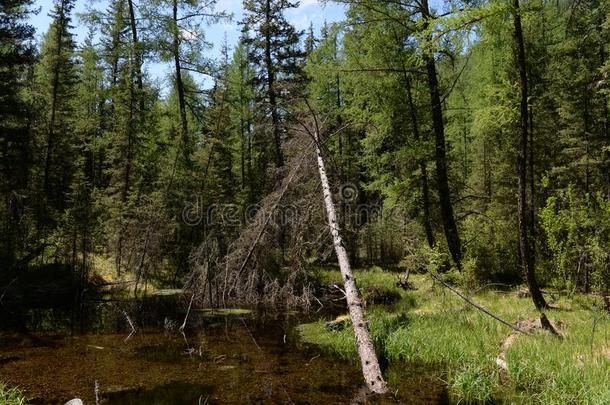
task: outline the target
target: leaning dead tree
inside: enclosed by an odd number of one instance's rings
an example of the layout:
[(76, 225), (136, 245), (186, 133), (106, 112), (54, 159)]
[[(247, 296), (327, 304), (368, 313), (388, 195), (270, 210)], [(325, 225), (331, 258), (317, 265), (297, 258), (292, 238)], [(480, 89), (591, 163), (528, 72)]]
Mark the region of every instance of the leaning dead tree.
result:
[[(228, 246), (225, 254), (221, 256), (212, 233), (191, 255), (192, 274), (185, 287), (196, 294), (194, 304), (199, 306), (222, 307), (237, 305), (256, 305), (308, 308), (314, 297), (314, 291), (308, 276), (308, 260), (333, 249), (326, 242), (330, 236), (324, 225), (323, 207), (317, 201), (315, 196), (319, 188), (316, 172), (315, 160), (311, 154), (312, 138), (306, 134), (295, 131), (284, 145), (283, 150), (286, 162), (283, 179), (277, 184), (275, 189), (263, 197), (259, 202), (244, 209), (243, 215), (249, 217), (239, 227), (237, 236)], [(285, 230), (283, 244), (279, 244), (277, 235), (281, 227)], [(229, 234), (235, 231), (222, 226), (218, 231)]]
[(336, 212), (321, 150), (319, 128), (316, 120), (314, 130), (309, 132), (313, 132), (316, 149), (318, 171), (322, 187), (324, 203), (329, 227), (333, 238), (333, 243), (344, 283), (345, 292), (347, 303), (353, 326), (357, 348), (361, 362), (362, 370), (367, 387), (372, 391), (379, 394), (387, 393), (387, 385), (383, 377), (368, 328), (363, 309), (363, 305), (349, 261), (347, 252), (342, 239), (337, 219)]

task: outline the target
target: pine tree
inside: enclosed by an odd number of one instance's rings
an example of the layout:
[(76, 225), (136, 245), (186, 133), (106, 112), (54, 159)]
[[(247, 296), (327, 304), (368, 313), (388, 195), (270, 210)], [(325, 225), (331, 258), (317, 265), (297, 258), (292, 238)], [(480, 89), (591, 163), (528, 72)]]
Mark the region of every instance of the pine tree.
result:
[(41, 72), (42, 90), (48, 112), (48, 117), (46, 135), (46, 149), (43, 173), (43, 189), (50, 198), (52, 205), (58, 208), (62, 208), (62, 194), (66, 189), (67, 185), (64, 178), (69, 171), (63, 165), (70, 162), (63, 159), (61, 154), (66, 153), (65, 157), (71, 154), (72, 141), (69, 137), (71, 132), (70, 128), (71, 110), (70, 105), (75, 77), (73, 56), (75, 46), (71, 32), (71, 13), (74, 6), (74, 0), (57, 0), (51, 13), (52, 23), (45, 37), (42, 51)]
[(18, 255), (25, 251), (26, 232), (24, 224), (28, 223), (23, 216), (23, 203), (28, 190), (32, 148), (30, 128), (31, 116), (31, 108), (24, 93), (28, 70), (35, 61), (35, 50), (33, 46), (34, 29), (27, 21), (33, 1), (25, 0), (14, 0), (0, 2), (0, 46), (0, 203), (0, 259), (2, 268), (10, 268), (15, 265)]
[(149, 29), (153, 34), (152, 42), (154, 42), (157, 54), (162, 61), (168, 61), (172, 63), (174, 72), (174, 85), (176, 92), (180, 126), (181, 148), (181, 161), (186, 167), (191, 168), (193, 154), (196, 142), (194, 134), (190, 127), (189, 116), (196, 112), (192, 104), (193, 99), (197, 96), (199, 89), (190, 85), (195, 82), (189, 78), (189, 73), (213, 75), (210, 59), (205, 56), (205, 51), (210, 47), (205, 38), (205, 33), (202, 28), (203, 24), (213, 24), (227, 18), (226, 13), (214, 11), (216, 1), (188, 0), (157, 0), (150, 3), (144, 13), (145, 17), (149, 20)]
[(282, 144), (285, 133), (282, 124), (283, 118), (287, 107), (286, 100), (289, 95), (294, 95), (298, 90), (294, 85), (301, 77), (301, 71), (304, 54), (300, 47), (300, 33), (287, 21), (284, 14), (286, 10), (297, 7), (299, 3), (286, 0), (266, 0), (260, 1), (244, 0), (245, 15), (243, 23), (253, 33), (249, 41), (250, 59), (255, 68), (255, 84), (257, 88), (257, 101), (264, 112), (262, 119), (270, 119), (269, 127), (272, 135), (273, 154), (276, 168), (281, 168), (284, 163), (284, 156), (282, 150)]
[(248, 31), (244, 30), (236, 47), (233, 54), (233, 59), (227, 70), (227, 78), (229, 89), (229, 97), (231, 108), (230, 116), (233, 118), (233, 126), (237, 132), (239, 149), (239, 159), (240, 165), (239, 170), (242, 190), (247, 189), (248, 194), (247, 201), (254, 202), (255, 184), (255, 180), (252, 163), (253, 157), (253, 144), (252, 135), (254, 98), (253, 79), (253, 75), (254, 69), (248, 58)]
[(104, 103), (102, 85), (104, 76), (100, 64), (100, 57), (93, 43), (91, 31), (83, 46), (79, 51), (78, 79), (75, 89), (72, 109), (74, 113), (73, 127), (75, 143), (73, 149), (74, 174), (72, 178), (70, 188), (67, 194), (67, 208), (65, 212), (61, 229), (70, 251), (70, 257), (65, 261), (70, 263), (76, 278), (80, 280), (81, 286), (87, 280), (90, 263), (89, 255), (94, 249), (94, 235), (97, 233), (93, 202), (93, 191), (96, 181), (99, 148), (102, 125), (102, 110)]

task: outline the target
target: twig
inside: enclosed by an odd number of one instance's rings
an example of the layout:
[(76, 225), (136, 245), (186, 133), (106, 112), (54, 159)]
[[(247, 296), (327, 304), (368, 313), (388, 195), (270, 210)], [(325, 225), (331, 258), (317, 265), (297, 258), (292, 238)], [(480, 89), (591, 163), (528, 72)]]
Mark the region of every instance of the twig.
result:
[(270, 221), (273, 216), (274, 211), (275, 211), (289, 187), (292, 181), (298, 172), (307, 155), (306, 152), (310, 149), (308, 147), (304, 149), (299, 162), (291, 174), (286, 184), (282, 190), (265, 221), (256, 238), (252, 244), (237, 274), (237, 277), (240, 277), (243, 271), (247, 265), (250, 259), (255, 248), (260, 240)]
[(259, 351), (262, 352), (262, 350), (261, 348), (256, 341), (254, 337), (247, 326), (243, 318), (241, 316), (240, 319), (251, 338), (253, 342)]
[(125, 343), (136, 331), (135, 327), (133, 323), (130, 318), (126, 312), (127, 311), (123, 311), (123, 313), (125, 316), (131, 328), (132, 329), (130, 333), (124, 340)]
[(451, 286), (439, 277), (432, 272), (428, 270), (427, 272), (437, 281), (439, 282), (446, 288), (474, 307), (484, 313), (493, 318), (512, 329), (522, 334), (529, 335), (529, 333), (521, 329), (507, 321), (494, 314), (489, 310), (477, 304), (471, 299), (456, 289)]
[(313, 296), (313, 299), (316, 300), (319, 305), (319, 308), (315, 311), (318, 312), (325, 306), (322, 303), (317, 297)]
[(182, 325), (180, 326), (179, 331), (182, 332), (183, 332), (186, 326), (186, 325), (191, 308), (193, 302), (194, 296), (194, 292), (191, 297), (187, 311)]
[(343, 292), (344, 297), (342, 297), (342, 299), (346, 297), (347, 295), (346, 291), (339, 287), (338, 285), (334, 284), (333, 287), (340, 291), (342, 294)]
[(3, 292), (1, 296), (0, 297), (0, 304), (1, 304), (3, 299), (4, 299), (6, 293), (10, 287), (18, 278), (19, 277), (15, 277), (3, 290)]

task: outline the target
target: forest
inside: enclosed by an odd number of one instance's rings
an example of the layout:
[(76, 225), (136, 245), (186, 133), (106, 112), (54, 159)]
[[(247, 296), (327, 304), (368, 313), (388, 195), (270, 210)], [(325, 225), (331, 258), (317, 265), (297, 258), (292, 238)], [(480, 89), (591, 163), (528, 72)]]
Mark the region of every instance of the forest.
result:
[[(48, 27), (32, 23), (43, 1), (0, 0), (0, 403), (142, 404), (249, 403), (480, 403), (602, 404), (610, 401), (610, 0), (304, 0), (321, 8), (340, 7), (341, 19), (300, 30), (288, 16), (301, 10), (297, 0), (242, 0), (237, 18), (222, 0), (51, 0)], [(232, 23), (239, 39), (211, 43), (211, 32)]]

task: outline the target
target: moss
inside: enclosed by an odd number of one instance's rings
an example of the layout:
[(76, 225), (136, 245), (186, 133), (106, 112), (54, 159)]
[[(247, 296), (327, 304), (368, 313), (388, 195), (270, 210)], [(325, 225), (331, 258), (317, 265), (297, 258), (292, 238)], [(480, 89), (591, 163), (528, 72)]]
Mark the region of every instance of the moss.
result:
[(351, 325), (351, 319), (349, 314), (344, 314), (346, 315), (341, 315), (337, 317), (333, 320), (325, 323), (324, 326), (326, 331), (340, 331), (346, 328)]

